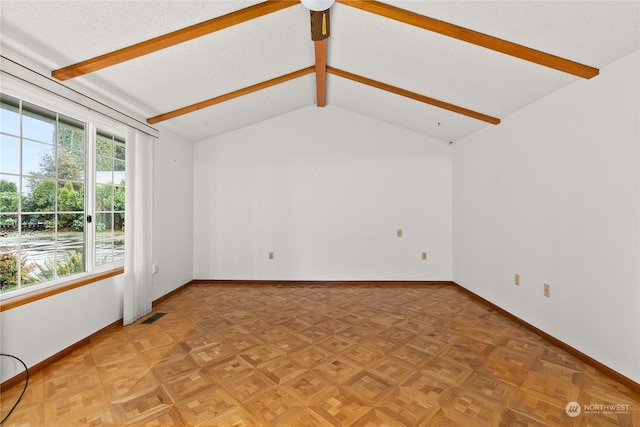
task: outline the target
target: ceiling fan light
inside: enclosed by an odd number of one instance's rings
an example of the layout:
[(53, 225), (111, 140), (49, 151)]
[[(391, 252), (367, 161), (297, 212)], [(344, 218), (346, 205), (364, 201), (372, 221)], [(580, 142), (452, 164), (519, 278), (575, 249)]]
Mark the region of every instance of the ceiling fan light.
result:
[(308, 9), (312, 11), (323, 11), (329, 9), (335, 2), (335, 0), (301, 0), (301, 3)]

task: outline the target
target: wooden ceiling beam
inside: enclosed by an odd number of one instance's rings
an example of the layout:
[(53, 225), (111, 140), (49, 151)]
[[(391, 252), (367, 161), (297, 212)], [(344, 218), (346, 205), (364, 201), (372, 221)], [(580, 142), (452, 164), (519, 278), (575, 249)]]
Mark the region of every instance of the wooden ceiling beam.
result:
[(253, 85), (216, 97), (181, 108), (147, 119), (147, 123), (154, 124), (196, 111), (214, 105), (257, 91), (312, 73), (315, 71), (315, 66), (311, 66), (282, 76), (281, 76)]
[(409, 98), (450, 111), (470, 117), (479, 120), (496, 125), (500, 123), (500, 119), (455, 105), (400, 88), (390, 85), (339, 69), (328, 66), (327, 73), (335, 75), (389, 92)]
[(419, 14), (387, 4), (372, 0), (336, 0), (340, 3), (375, 14), (463, 41), (525, 60), (584, 78), (589, 79), (600, 74), (598, 69), (563, 58), (478, 32)]
[(315, 41), (315, 67), (316, 81), (317, 103), (318, 108), (326, 106), (326, 89), (327, 59), (327, 38), (319, 41)]
[(291, 0), (269, 0), (198, 24), (197, 24), (142, 42), (71, 65), (53, 71), (52, 76), (59, 80), (65, 80), (86, 74), (117, 64), (149, 54), (208, 34), (278, 11), (291, 6), (299, 4), (299, 2)]

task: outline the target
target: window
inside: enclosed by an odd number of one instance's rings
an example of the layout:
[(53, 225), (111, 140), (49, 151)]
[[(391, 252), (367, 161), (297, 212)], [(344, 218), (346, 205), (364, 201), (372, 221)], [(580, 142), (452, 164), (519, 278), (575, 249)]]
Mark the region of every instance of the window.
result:
[(103, 264), (124, 259), (124, 223), (125, 183), (125, 153), (124, 140), (108, 134), (103, 131), (98, 131), (96, 149), (96, 201), (95, 205), (96, 219), (96, 265)]
[[(124, 139), (106, 130), (97, 130), (94, 124), (78, 120), (7, 95), (1, 94), (0, 159), (0, 293), (19, 290), (36, 285), (56, 284), (70, 276), (92, 271), (95, 267), (124, 260), (124, 182), (125, 160)], [(87, 159), (96, 159), (89, 164)]]

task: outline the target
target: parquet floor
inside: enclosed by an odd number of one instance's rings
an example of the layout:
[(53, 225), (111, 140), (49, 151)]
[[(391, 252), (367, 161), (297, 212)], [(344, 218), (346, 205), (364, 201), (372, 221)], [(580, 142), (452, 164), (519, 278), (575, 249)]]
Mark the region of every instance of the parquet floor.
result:
[[(168, 313), (153, 324), (138, 323), (113, 330), (34, 376), (24, 399), (5, 425), (18, 426), (132, 425), (293, 426), (640, 426), (640, 396), (504, 317), (477, 302), (457, 288), (447, 285), (410, 286), (406, 285), (199, 285), (193, 285), (153, 307), (155, 312)], [(570, 418), (565, 409), (572, 400), (582, 405), (618, 405), (618, 413), (597, 409)], [(21, 384), (2, 393), (2, 415), (6, 413), (21, 389)]]

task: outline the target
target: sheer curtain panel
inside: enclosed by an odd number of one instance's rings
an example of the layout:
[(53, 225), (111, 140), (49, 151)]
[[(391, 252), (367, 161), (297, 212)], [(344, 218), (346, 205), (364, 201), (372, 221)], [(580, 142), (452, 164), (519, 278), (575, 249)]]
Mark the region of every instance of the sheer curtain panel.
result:
[(132, 128), (128, 128), (126, 143), (126, 159), (125, 204), (126, 208), (125, 229), (125, 281), (123, 315), (123, 321), (125, 325), (132, 323), (151, 311), (152, 259), (153, 184), (153, 137)]

